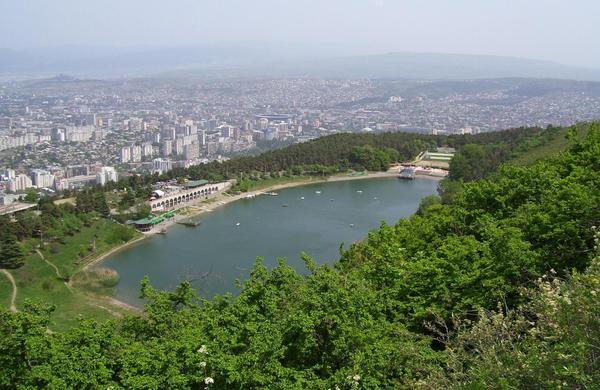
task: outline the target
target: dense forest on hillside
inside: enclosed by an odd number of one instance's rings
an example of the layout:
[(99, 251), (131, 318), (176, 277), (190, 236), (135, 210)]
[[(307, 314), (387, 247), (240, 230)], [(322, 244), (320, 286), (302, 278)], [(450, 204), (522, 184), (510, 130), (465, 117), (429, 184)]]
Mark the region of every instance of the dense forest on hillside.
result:
[[(356, 134), (344, 133), (323, 137), (307, 142), (269, 151), (256, 156), (237, 157), (224, 162), (213, 162), (184, 169), (175, 169), (163, 175), (135, 176), (121, 179), (118, 183), (109, 183), (102, 190), (131, 188), (141, 196), (150, 194), (148, 185), (159, 181), (177, 178), (202, 179), (217, 181), (228, 179), (244, 179), (249, 177), (257, 180), (270, 175), (311, 175), (324, 176), (353, 169), (360, 170), (387, 170), (387, 163), (395, 161), (410, 161), (423, 151), (432, 150), (440, 146), (449, 146), (461, 150), (468, 145), (478, 145), (482, 151), (486, 172), (494, 169), (502, 162), (510, 158), (518, 149), (534, 147), (557, 135), (561, 128), (549, 127), (547, 129), (535, 128), (522, 128), (471, 135), (462, 135), (438, 136), (399, 132), (371, 134)], [(361, 159), (365, 151), (369, 158)]]
[[(101, 323), (84, 319), (78, 327), (64, 333), (48, 334), (47, 327), (52, 305), (31, 302), (22, 312), (0, 311), (0, 386), (10, 388), (102, 388), (328, 389), (429, 388), (597, 388), (600, 381), (600, 269), (598, 225), (600, 221), (600, 125), (586, 125), (584, 138), (579, 127), (571, 128), (569, 150), (526, 167), (507, 163), (486, 173), (460, 178), (463, 186), (444, 202), (427, 200), (417, 214), (392, 226), (383, 225), (360, 243), (353, 244), (334, 266), (319, 266), (305, 255), (307, 274), (303, 276), (281, 261), (280, 266), (268, 271), (259, 259), (239, 295), (200, 299), (186, 282), (171, 292), (154, 290), (149, 280), (142, 281), (141, 294), (147, 301), (144, 314)], [(476, 167), (479, 152), (465, 155), (465, 174)], [(478, 137), (460, 137), (462, 144), (473, 143)], [(278, 151), (260, 161), (277, 161)]]

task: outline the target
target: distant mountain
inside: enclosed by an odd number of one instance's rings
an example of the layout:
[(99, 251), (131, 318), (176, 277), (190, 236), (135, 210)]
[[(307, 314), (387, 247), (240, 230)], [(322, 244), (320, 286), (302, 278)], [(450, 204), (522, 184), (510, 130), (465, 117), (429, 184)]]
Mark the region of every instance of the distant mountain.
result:
[(553, 62), (510, 57), (429, 53), (394, 53), (360, 56), (344, 56), (318, 48), (270, 45), (230, 44), (167, 48), (129, 48), (80, 47), (74, 46), (57, 48), (19, 51), (8, 49), (0, 49), (0, 75), (6, 77), (44, 76), (61, 73), (83, 76), (108, 77), (146, 76), (156, 74), (171, 77), (298, 77), (349, 78), (372, 78), (444, 80), (519, 77), (525, 77), (588, 80), (600, 80), (600, 70), (573, 67)]
[(530, 78), (543, 78), (589, 80), (600, 80), (600, 70), (581, 68), (559, 64), (554, 62), (511, 57), (453, 54), (425, 53), (387, 53), (389, 54), (362, 56), (344, 57), (323, 60), (316, 62), (305, 62), (281, 68), (285, 71), (303, 73), (310, 76), (344, 78), (376, 78), (405, 79), (472, 79), (517, 77)]

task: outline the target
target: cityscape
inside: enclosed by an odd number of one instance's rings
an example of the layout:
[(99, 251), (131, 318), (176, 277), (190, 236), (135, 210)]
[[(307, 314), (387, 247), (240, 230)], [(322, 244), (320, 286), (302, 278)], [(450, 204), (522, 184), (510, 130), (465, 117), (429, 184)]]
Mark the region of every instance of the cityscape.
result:
[(439, 0), (235, 0), (219, 1), (179, 0), (1, 0), (0, 5), (0, 389), (355, 390), (600, 389), (600, 0), (457, 1)]
[(451, 82), (396, 80), (251, 79), (247, 80), (200, 80), (193, 82), (157, 79), (89, 80), (60, 75), (49, 79), (1, 84), (0, 105), (0, 157), (2, 202), (7, 205), (31, 188), (56, 191), (115, 181), (121, 176), (137, 174), (161, 174), (178, 167), (184, 168), (213, 161), (224, 161), (236, 155), (250, 154), (341, 132), (416, 132), (426, 134), (474, 134), (524, 126), (566, 125), (600, 118), (600, 83), (518, 79)]

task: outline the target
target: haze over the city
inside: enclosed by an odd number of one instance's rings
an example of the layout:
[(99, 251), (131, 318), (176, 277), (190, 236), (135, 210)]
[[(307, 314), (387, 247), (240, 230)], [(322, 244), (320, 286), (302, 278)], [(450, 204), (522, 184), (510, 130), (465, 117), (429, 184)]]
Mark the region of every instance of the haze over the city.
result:
[(305, 52), (326, 52), (332, 55), (365, 55), (399, 51), (496, 55), (539, 59), (591, 68), (600, 68), (600, 50), (592, 42), (592, 37), (600, 35), (600, 2), (592, 0), (530, 0), (525, 2), (514, 0), (460, 0), (456, 1), (434, 0), (426, 2), (414, 0), (343, 0), (282, 2), (274, 0), (243, 1), (233, 0), (214, 2), (191, 0), (160, 1), (156, 0), (109, 0), (98, 2), (67, 0), (30, 0), (24, 1), (4, 0), (0, 5), (0, 48), (26, 50), (69, 46), (118, 48), (156, 48), (224, 44), (275, 44), (283, 47), (302, 47)]

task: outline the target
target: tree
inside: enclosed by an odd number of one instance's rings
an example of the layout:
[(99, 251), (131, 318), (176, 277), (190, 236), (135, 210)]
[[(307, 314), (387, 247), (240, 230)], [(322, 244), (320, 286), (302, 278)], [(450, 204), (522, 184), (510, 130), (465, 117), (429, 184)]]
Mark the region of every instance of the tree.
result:
[(125, 191), (122, 195), (118, 205), (122, 208), (128, 208), (134, 205), (135, 203), (135, 196), (133, 192), (134, 191)]
[(32, 189), (28, 190), (24, 198), (24, 201), (30, 203), (36, 203), (38, 199), (38, 194), (36, 190), (35, 189)]
[(20, 246), (16, 240), (16, 237), (12, 234), (9, 233), (4, 235), (1, 239), (0, 256), (0, 266), (8, 268), (17, 268), (23, 265), (24, 261), (24, 255), (22, 250)]
[(89, 189), (85, 189), (78, 192), (76, 198), (76, 207), (79, 212), (89, 212), (94, 210), (94, 206), (93, 199), (92, 195)]
[(101, 215), (106, 217), (110, 214), (110, 210), (108, 206), (104, 192), (100, 191), (98, 191), (94, 193), (93, 198), (93, 207), (94, 211), (95, 211)]

